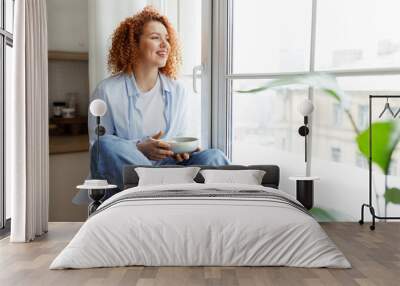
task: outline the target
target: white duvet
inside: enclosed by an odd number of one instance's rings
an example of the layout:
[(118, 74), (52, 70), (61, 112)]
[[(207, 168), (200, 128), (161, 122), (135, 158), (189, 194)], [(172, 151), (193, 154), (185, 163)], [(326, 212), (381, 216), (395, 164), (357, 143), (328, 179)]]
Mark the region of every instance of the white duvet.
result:
[(279, 190), (260, 186), (231, 184), (181, 184), (175, 185), (136, 187), (121, 192), (107, 200), (99, 207), (100, 211), (87, 220), (72, 240), (51, 264), (50, 269), (108, 267), (134, 265), (157, 266), (269, 266), (318, 267), (349, 268), (350, 264), (320, 226), (311, 216), (288, 204), (254, 198), (237, 198), (233, 197), (219, 198), (208, 197), (162, 198), (117, 201), (136, 192), (179, 190), (202, 190), (206, 188), (216, 188), (220, 190), (261, 190), (278, 194), (295, 201), (293, 197)]

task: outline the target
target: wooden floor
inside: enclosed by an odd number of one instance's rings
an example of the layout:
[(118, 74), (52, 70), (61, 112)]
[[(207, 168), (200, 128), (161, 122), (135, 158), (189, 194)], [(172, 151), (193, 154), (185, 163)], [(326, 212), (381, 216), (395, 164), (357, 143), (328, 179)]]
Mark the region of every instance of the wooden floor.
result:
[(281, 267), (132, 267), (77, 270), (48, 270), (49, 264), (79, 229), (82, 223), (50, 223), (50, 229), (47, 235), (31, 243), (25, 244), (10, 244), (7, 238), (0, 241), (0, 286), (35, 285), (66, 285), (70, 286), (81, 285), (138, 285), (142, 286), (165, 285), (169, 286), (190, 285), (225, 285), (229, 286), (294, 285), (400, 285), (400, 224), (395, 223), (379, 224), (374, 232), (369, 230), (368, 225), (360, 226), (355, 223), (324, 223), (323, 227), (349, 260), (354, 268), (348, 270), (336, 269), (312, 269)]

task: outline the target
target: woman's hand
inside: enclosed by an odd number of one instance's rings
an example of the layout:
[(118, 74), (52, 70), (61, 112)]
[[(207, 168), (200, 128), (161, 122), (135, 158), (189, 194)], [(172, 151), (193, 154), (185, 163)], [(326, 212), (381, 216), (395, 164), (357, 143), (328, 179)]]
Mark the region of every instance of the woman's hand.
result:
[(154, 135), (149, 139), (143, 142), (137, 144), (137, 146), (138, 150), (142, 152), (148, 159), (153, 160), (161, 160), (174, 155), (174, 154), (170, 149), (170, 145), (167, 143), (160, 140), (160, 138), (164, 132), (160, 131), (158, 133)]
[(197, 147), (196, 150), (190, 153), (185, 153), (175, 154), (172, 156), (176, 161), (181, 162), (185, 160), (188, 160), (190, 157), (192, 153), (197, 152), (201, 150), (200, 147)]

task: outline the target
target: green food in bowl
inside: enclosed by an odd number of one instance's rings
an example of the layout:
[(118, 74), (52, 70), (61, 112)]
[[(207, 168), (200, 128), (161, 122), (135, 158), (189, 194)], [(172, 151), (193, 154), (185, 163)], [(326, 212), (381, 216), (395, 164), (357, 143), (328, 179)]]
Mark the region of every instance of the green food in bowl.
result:
[(170, 144), (171, 148), (171, 150), (175, 153), (189, 153), (195, 151), (199, 146), (199, 139), (194, 137), (175, 137), (165, 141)]

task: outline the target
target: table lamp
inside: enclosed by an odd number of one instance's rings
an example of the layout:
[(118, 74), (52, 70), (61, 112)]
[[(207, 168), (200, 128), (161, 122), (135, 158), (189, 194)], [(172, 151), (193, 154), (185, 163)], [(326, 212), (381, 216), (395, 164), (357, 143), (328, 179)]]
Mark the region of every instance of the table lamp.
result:
[(299, 128), (298, 130), (299, 134), (305, 138), (305, 162), (307, 162), (307, 137), (309, 133), (308, 122), (308, 116), (313, 112), (314, 108), (314, 106), (311, 100), (306, 99), (302, 101), (298, 107), (298, 110), (300, 114), (304, 117), (304, 125)]
[(105, 102), (103, 100), (99, 99), (94, 99), (90, 104), (89, 108), (92, 115), (96, 117), (96, 123), (97, 125), (95, 129), (95, 133), (97, 136), (97, 165), (99, 164), (100, 144), (100, 136), (104, 135), (106, 131), (104, 126), (100, 125), (101, 121), (101, 117), (104, 116), (107, 111), (107, 106)]
[[(107, 181), (99, 176), (98, 172), (95, 174), (91, 174), (95, 177), (93, 179), (85, 180), (84, 184), (76, 187), (79, 189), (84, 189), (88, 190), (89, 197), (94, 201), (88, 206), (88, 212), (89, 216), (96, 211), (97, 208), (99, 207), (107, 189), (110, 189), (118, 187), (115, 185), (109, 185)], [(107, 105), (103, 100), (99, 99), (94, 99), (90, 104), (89, 109), (91, 114), (96, 117), (96, 121), (97, 125), (95, 129), (95, 133), (97, 136), (97, 151), (97, 171), (99, 170), (98, 165), (99, 165), (100, 147), (100, 137), (104, 135), (106, 131), (105, 127), (101, 125), (101, 117), (104, 116), (107, 111)]]
[(319, 179), (319, 177), (311, 176), (307, 175), (308, 174), (307, 167), (307, 137), (309, 133), (308, 122), (308, 116), (313, 112), (314, 108), (313, 104), (310, 100), (306, 99), (299, 104), (298, 109), (299, 113), (304, 117), (304, 125), (298, 129), (299, 134), (305, 138), (305, 155), (306, 171), (306, 176), (292, 176), (288, 179), (296, 181), (296, 199), (303, 204), (303, 206), (309, 210), (313, 207), (314, 201), (314, 181)]

